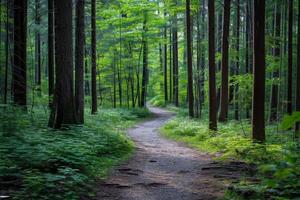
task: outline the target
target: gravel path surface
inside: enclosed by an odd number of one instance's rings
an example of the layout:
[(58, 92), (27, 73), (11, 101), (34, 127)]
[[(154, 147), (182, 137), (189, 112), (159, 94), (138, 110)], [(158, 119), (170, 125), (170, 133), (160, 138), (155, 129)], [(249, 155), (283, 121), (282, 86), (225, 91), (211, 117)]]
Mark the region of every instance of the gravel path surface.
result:
[(224, 180), (220, 180), (216, 175), (224, 172), (217, 171), (203, 170), (213, 163), (208, 155), (192, 149), (173, 141), (168, 140), (159, 135), (157, 129), (163, 125), (168, 120), (172, 117), (172, 113), (166, 111), (158, 108), (150, 108), (151, 112), (154, 113), (154, 117), (128, 130), (128, 135), (135, 143), (136, 149), (131, 159), (115, 169), (106, 181), (98, 184), (97, 199), (106, 200), (198, 200), (202, 199), (206, 200), (213, 199), (217, 199), (223, 195), (224, 189)]

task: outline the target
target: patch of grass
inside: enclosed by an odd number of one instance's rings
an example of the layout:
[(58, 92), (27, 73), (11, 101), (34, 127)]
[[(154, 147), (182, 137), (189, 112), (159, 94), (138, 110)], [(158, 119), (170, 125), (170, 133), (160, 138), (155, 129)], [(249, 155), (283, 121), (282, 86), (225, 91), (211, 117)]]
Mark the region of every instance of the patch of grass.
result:
[(65, 128), (65, 130), (53, 130), (47, 128), (48, 113), (39, 108), (28, 114), (11, 107), (7, 107), (5, 111), (3, 110), (0, 114), (0, 180), (0, 195), (3, 194), (10, 196), (14, 199), (57, 199), (70, 200), (78, 199), (82, 195), (92, 195), (93, 193), (91, 186), (97, 178), (104, 178), (110, 168), (129, 156), (133, 148), (133, 144), (122, 134), (125, 129), (131, 126), (139, 119), (149, 114), (148, 110), (101, 109), (99, 114), (93, 116), (88, 114), (85, 116), (86, 121), (84, 126), (77, 126)]
[(237, 160), (256, 164), (258, 168), (258, 177), (261, 181), (257, 183), (242, 182), (232, 187), (232, 190), (227, 192), (226, 197), (228, 199), (292, 199), (300, 196), (300, 149), (296, 142), (292, 142), (292, 131), (278, 132), (276, 126), (267, 126), (267, 136), (268, 140), (265, 145), (253, 143), (250, 136), (251, 128), (247, 121), (240, 122), (232, 121), (225, 124), (219, 124), (218, 131), (216, 132), (209, 131), (207, 127), (208, 121), (204, 119), (200, 120), (192, 120), (186, 117), (181, 116), (169, 121), (165, 126), (161, 128), (161, 133), (168, 138), (184, 143), (201, 151), (207, 152), (217, 156), (215, 158), (222, 161)]

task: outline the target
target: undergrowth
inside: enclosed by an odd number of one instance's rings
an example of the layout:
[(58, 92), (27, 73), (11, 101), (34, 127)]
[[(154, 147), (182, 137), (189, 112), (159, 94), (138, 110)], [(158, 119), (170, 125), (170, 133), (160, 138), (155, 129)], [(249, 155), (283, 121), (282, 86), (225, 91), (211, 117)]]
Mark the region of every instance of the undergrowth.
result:
[(266, 131), (268, 140), (265, 145), (253, 143), (250, 136), (251, 128), (248, 121), (244, 121), (240, 122), (234, 121), (224, 124), (220, 124), (216, 133), (207, 129), (208, 120), (192, 120), (181, 116), (169, 121), (161, 130), (162, 134), (168, 138), (183, 142), (192, 147), (205, 152), (215, 155), (215, 159), (222, 161), (237, 160), (249, 163), (254, 163), (258, 169), (257, 176), (260, 181), (256, 182), (242, 181), (238, 184), (232, 186), (230, 192), (229, 189), (225, 197), (227, 199), (299, 199), (300, 195), (300, 149), (296, 142), (293, 142), (293, 135), (291, 131), (279, 131), (277, 126), (268, 126)]
[(88, 114), (85, 118), (86, 121), (84, 126), (67, 127), (62, 130), (47, 129), (48, 112), (42, 109), (36, 109), (25, 113), (12, 107), (8, 107), (0, 112), (0, 188), (0, 195), (9, 196), (13, 199), (29, 199), (36, 200), (40, 199), (71, 200), (78, 199), (82, 196), (92, 196), (93, 192), (92, 187), (95, 180), (99, 178), (104, 178), (111, 167), (129, 156), (133, 148), (133, 144), (122, 133), (124, 129), (133, 125), (133, 123), (149, 114), (147, 110), (101, 109), (99, 114), (92, 116)]

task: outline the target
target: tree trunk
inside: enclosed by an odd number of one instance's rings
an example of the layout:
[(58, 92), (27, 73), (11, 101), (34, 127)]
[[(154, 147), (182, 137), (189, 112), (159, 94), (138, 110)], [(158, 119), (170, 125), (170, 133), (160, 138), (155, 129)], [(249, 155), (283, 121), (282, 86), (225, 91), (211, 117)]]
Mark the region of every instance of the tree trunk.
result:
[[(165, 104), (169, 103), (168, 102), (168, 53), (167, 36), (167, 28), (165, 25), (164, 30), (164, 88)], [(164, 12), (164, 18), (166, 18), (166, 12)]]
[(187, 51), (187, 63), (188, 77), (187, 75), (188, 83), (188, 99), (189, 111), (189, 115), (190, 117), (194, 117), (194, 104), (193, 85), (193, 72), (192, 53), (192, 33), (191, 35), (192, 29), (191, 25), (190, 8), (190, 0), (186, 0), (186, 33)]
[(96, 69), (96, 0), (92, 0), (91, 3), (91, 40), (92, 58), (92, 62), (91, 79), (92, 91), (92, 114), (96, 114), (97, 110), (97, 90)]
[(54, 90), (54, 51), (55, 47), (54, 40), (54, 0), (48, 0), (48, 88), (49, 100), (49, 104), (50, 108), (52, 106)]
[(222, 55), (221, 74), (222, 82), (221, 87), (220, 106), (221, 106), (220, 110), (219, 121), (223, 122), (227, 121), (228, 113), (228, 63), (229, 51), (228, 53), (229, 43), (228, 39), (229, 37), (229, 33), (230, 13), (230, 0), (224, 0), (224, 4), (223, 25), (222, 46)]
[(254, 33), (253, 37), (254, 53), (253, 59), (254, 63), (253, 73), (254, 75), (253, 86), (252, 121), (252, 129), (253, 140), (259, 142), (264, 142), (265, 140), (265, 80), (265, 0), (254, 0)]
[(22, 106), (26, 108), (27, 100), (27, 85), (26, 80), (27, 80), (26, 76), (27, 68), (26, 61), (26, 57), (27, 29), (27, 0), (19, 0), (14, 2), (14, 62), (12, 72), (12, 78), (13, 98), (14, 104), (17, 105)]
[[(240, 60), (239, 56), (240, 50), (239, 44), (240, 42), (240, 0), (236, 0), (237, 7), (236, 8), (236, 51), (237, 55), (236, 58), (236, 62), (235, 75), (237, 76), (239, 75), (240, 65)], [(235, 119), (235, 120), (239, 120), (239, 87), (238, 83), (235, 87), (235, 91), (234, 96), (235, 96), (234, 101)]]
[(172, 35), (173, 37), (172, 41), (173, 43), (173, 94), (174, 104), (177, 108), (179, 106), (179, 102), (178, 87), (178, 50), (178, 35), (177, 24), (178, 26), (177, 19), (177, 14), (175, 14), (173, 21)]
[(76, 66), (75, 77), (75, 106), (77, 117), (78, 123), (83, 124), (84, 122), (84, 58), (85, 34), (84, 29), (85, 25), (84, 20), (84, 10), (85, 4), (84, 0), (77, 0), (76, 9), (76, 35), (75, 62)]
[(10, 55), (9, 46), (10, 42), (9, 35), (10, 35), (9, 28), (9, 17), (11, 6), (10, 8), (9, 0), (7, 0), (6, 5), (6, 35), (5, 52), (5, 70), (4, 87), (4, 104), (7, 104), (7, 100), (8, 86), (8, 77), (9, 59), (9, 53)]
[[(297, 78), (296, 95), (296, 111), (299, 112), (300, 112), (300, 15), (298, 15), (298, 33), (297, 37), (298, 41), (297, 52), (298, 56), (297, 57)], [(295, 135), (297, 136), (297, 132), (299, 134), (300, 127), (300, 123), (296, 123), (295, 129), (296, 133)], [(300, 0), (298, 0), (299, 9), (298, 9), (300, 12)], [(299, 138), (299, 135), (298, 136)]]
[(216, 80), (215, 75), (216, 77), (215, 70), (215, 15), (214, 17), (215, 12), (215, 8), (214, 1), (209, 0), (208, 3), (208, 37), (209, 35), (208, 42), (209, 46), (208, 49), (209, 73), (209, 124), (209, 129), (212, 130), (216, 131), (217, 129), (217, 112), (216, 91)]
[(72, 43), (73, 45), (72, 36), (72, 1), (66, 0), (55, 0), (55, 33), (56, 51), (55, 55), (56, 67), (56, 82), (55, 87), (54, 100), (50, 116), (49, 123), (49, 127), (56, 128), (61, 128), (62, 125), (77, 124), (76, 115), (74, 102), (73, 81), (73, 53)]
[(141, 107), (146, 107), (147, 88), (147, 84), (148, 68), (148, 49), (147, 32), (147, 15), (146, 13), (144, 17), (143, 30), (143, 66), (142, 81), (142, 85), (141, 102)]
[(293, 60), (293, 40), (292, 42), (293, 38), (293, 0), (289, 0), (288, 3), (289, 12), (288, 27), (288, 68), (287, 72), (288, 74), (287, 93), (287, 112), (288, 114), (292, 114), (292, 78), (293, 74), (292, 73), (293, 63), (292, 58)]
[(38, 93), (40, 96), (41, 88), (41, 42), (40, 27), (41, 19), (40, 8), (41, 10), (40, 0), (35, 0), (35, 22), (36, 26), (35, 35), (35, 82)]
[[(278, 3), (276, 3), (275, 10), (275, 22), (274, 26), (275, 32), (274, 38), (275, 36), (275, 41), (273, 53), (277, 64), (275, 69), (274, 70), (272, 74), (273, 81), (277, 82), (276, 81), (279, 77), (279, 66), (277, 66), (279, 64), (280, 54), (280, 48), (281, 20), (281, 16)], [(270, 107), (270, 112), (269, 121), (272, 122), (276, 121), (277, 119), (278, 98), (278, 84), (276, 83), (274, 84), (272, 84), (271, 88)]]

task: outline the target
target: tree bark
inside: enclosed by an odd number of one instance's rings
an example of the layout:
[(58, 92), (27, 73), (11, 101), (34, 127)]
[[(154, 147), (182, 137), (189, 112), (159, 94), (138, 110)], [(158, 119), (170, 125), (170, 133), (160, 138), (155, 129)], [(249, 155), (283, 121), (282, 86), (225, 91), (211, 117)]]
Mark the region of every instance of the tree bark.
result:
[(148, 46), (147, 35), (146, 35), (148, 30), (147, 29), (147, 14), (144, 15), (143, 32), (143, 64), (142, 79), (142, 83), (141, 100), (141, 107), (146, 107), (147, 87), (147, 83), (148, 69)]
[(216, 82), (215, 75), (216, 77), (215, 70), (215, 15), (214, 17), (215, 11), (215, 6), (214, 1), (209, 0), (208, 3), (208, 37), (209, 35), (208, 42), (209, 46), (208, 49), (209, 73), (209, 124), (209, 129), (212, 130), (216, 131), (217, 129), (217, 112), (216, 91)]
[(187, 51), (187, 66), (188, 74), (187, 72), (188, 86), (188, 99), (189, 111), (189, 115), (190, 117), (194, 117), (194, 104), (193, 85), (193, 72), (192, 53), (192, 33), (191, 35), (192, 29), (191, 25), (190, 6), (190, 0), (186, 0), (186, 33)]
[[(168, 96), (168, 51), (167, 38), (168, 40), (167, 35), (167, 26), (165, 26), (164, 29), (164, 92), (165, 100), (165, 104), (167, 104), (169, 99)], [(166, 18), (166, 10), (164, 13), (164, 18)]]
[[(274, 26), (275, 32), (274, 38), (275, 36), (275, 42), (273, 52), (276, 64), (277, 63), (279, 63), (280, 53), (280, 44), (281, 26), (281, 16), (278, 3), (276, 3), (275, 10), (275, 22)], [(276, 83), (274, 84), (272, 84), (271, 88), (270, 107), (270, 112), (269, 121), (272, 122), (276, 121), (277, 119), (278, 99), (278, 84)], [(274, 79), (278, 79), (279, 77), (279, 66), (276, 66), (276, 69), (273, 70), (272, 77)]]
[(91, 3), (91, 40), (92, 58), (92, 68), (91, 73), (92, 97), (92, 108), (91, 110), (92, 114), (96, 114), (97, 110), (97, 82), (96, 78), (97, 74), (96, 63), (96, 0), (92, 0)]
[(26, 108), (27, 100), (27, 91), (26, 74), (27, 69), (26, 60), (27, 53), (26, 55), (27, 31), (27, 0), (19, 0), (14, 2), (14, 62), (12, 72), (12, 78), (13, 98), (14, 104)]
[(228, 63), (229, 51), (228, 53), (229, 43), (228, 39), (229, 37), (229, 33), (230, 13), (230, 0), (224, 0), (224, 7), (223, 22), (222, 49), (222, 53), (221, 76), (222, 82), (221, 87), (220, 106), (221, 106), (220, 110), (219, 121), (223, 122), (227, 121), (228, 115)]
[(72, 43), (73, 45), (72, 36), (72, 1), (66, 0), (55, 0), (55, 35), (56, 51), (55, 56), (56, 66), (56, 82), (55, 87), (54, 100), (50, 116), (49, 123), (49, 127), (56, 128), (60, 128), (64, 125), (77, 124), (76, 114), (74, 102), (73, 81), (73, 52)]
[[(236, 36), (236, 51), (237, 55), (236, 58), (236, 62), (235, 75), (237, 76), (239, 75), (240, 65), (240, 55), (239, 57), (240, 49), (240, 13), (240, 0), (236, 0)], [(234, 98), (234, 104), (235, 116), (235, 120), (239, 120), (239, 86), (237, 83), (235, 87)]]
[(83, 125), (84, 121), (84, 58), (85, 34), (84, 29), (85, 25), (84, 20), (84, 9), (85, 4), (84, 0), (77, 0), (76, 9), (76, 34), (75, 63), (76, 67), (75, 74), (75, 106), (77, 117), (78, 123)]
[(41, 10), (40, 0), (35, 0), (35, 22), (36, 26), (35, 35), (35, 82), (38, 93), (40, 96), (41, 88), (41, 42), (40, 27), (41, 19), (40, 8)]
[[(296, 95), (296, 111), (299, 112), (300, 112), (300, 15), (298, 15), (298, 30), (297, 41), (298, 39), (297, 54), (298, 54), (297, 57), (297, 78)], [(300, 123), (296, 123), (295, 130), (296, 132), (296, 137), (299, 137), (299, 135), (297, 136), (298, 133), (300, 129)], [(298, 4), (299, 8), (298, 10), (300, 11), (300, 0), (298, 0)]]
[(288, 76), (287, 91), (287, 112), (288, 114), (292, 114), (292, 83), (293, 69), (292, 71), (293, 65), (293, 60), (292, 62), (293, 56), (293, 46), (292, 48), (293, 42), (293, 4), (293, 0), (289, 0), (288, 3), (288, 10), (289, 15), (288, 22), (288, 67), (287, 72)]
[[(173, 39), (173, 96), (174, 104), (177, 108), (179, 105), (179, 98), (178, 78), (179, 80), (178, 73), (178, 29), (177, 14), (175, 13), (173, 20), (172, 34), (173, 38), (172, 41)], [(174, 3), (177, 5), (177, 2)]]
[(255, 142), (265, 142), (265, 0), (254, 0), (254, 14), (253, 19), (254, 23), (253, 26), (254, 30), (253, 39), (254, 51), (253, 62), (254, 60), (253, 73), (254, 77), (253, 84), (253, 95), (252, 100), (253, 98), (252, 109), (252, 137)]
[(55, 50), (54, 37), (54, 0), (48, 0), (48, 86), (49, 102), (49, 106), (51, 107), (53, 102), (54, 86), (54, 54)]

